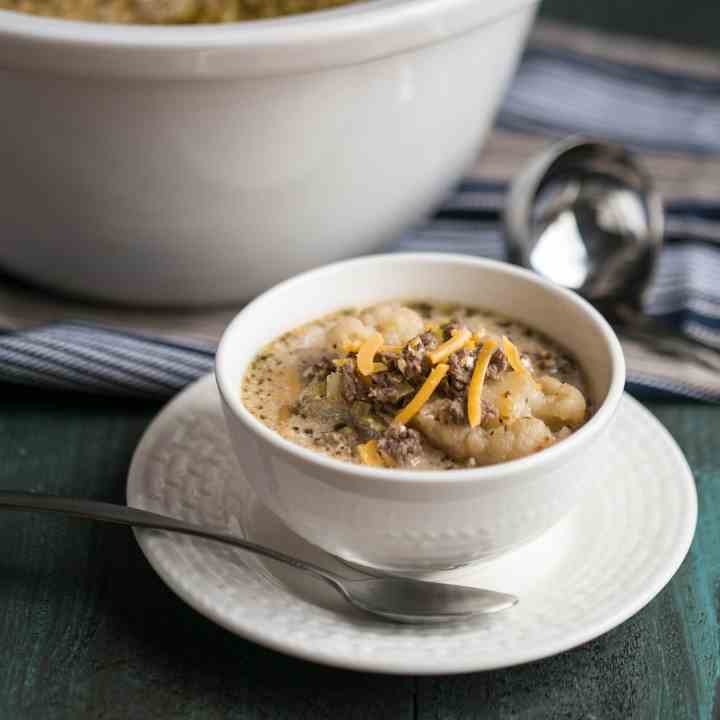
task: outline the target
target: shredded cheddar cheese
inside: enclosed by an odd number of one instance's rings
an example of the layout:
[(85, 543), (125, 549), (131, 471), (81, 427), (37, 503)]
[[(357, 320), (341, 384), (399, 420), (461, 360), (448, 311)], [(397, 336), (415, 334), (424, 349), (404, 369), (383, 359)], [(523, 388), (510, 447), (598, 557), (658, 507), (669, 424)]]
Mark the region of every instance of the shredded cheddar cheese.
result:
[(401, 353), (404, 349), (404, 345), (383, 345), (380, 350), (385, 353), (390, 353), (397, 354)]
[(407, 424), (417, 413), (429, 399), (439, 384), (448, 372), (449, 366), (443, 362), (434, 367), (432, 371), (428, 377), (412, 399), (396, 416), (393, 421), (396, 424)]
[(539, 383), (532, 377), (532, 374), (528, 368), (523, 364), (517, 347), (505, 336), (503, 336), (503, 351), (507, 358), (512, 368), (516, 372), (525, 374), (534, 384), (538, 388), (540, 387)]
[(384, 466), (383, 460), (378, 451), (376, 440), (373, 439), (364, 444), (357, 445), (356, 448), (357, 453), (362, 463), (371, 466), (381, 467)]
[(520, 354), (516, 346), (504, 335), (502, 338), (503, 347), (503, 351), (514, 371), (521, 373), (529, 373), (528, 369), (524, 365), (521, 360)]
[(427, 355), (434, 366), (435, 365), (445, 360), (453, 353), (461, 349), (472, 337), (471, 333), (466, 327), (458, 331), (454, 331), (452, 337)]
[(442, 340), (443, 336), (442, 330), (438, 324), (429, 322), (425, 324), (425, 331), (433, 333), (437, 338), (438, 340)]
[(476, 427), (482, 422), (482, 392), (488, 366), (492, 357), (498, 345), (497, 341), (493, 339), (488, 339), (483, 344), (478, 354), (468, 391), (468, 403), (467, 407), (469, 423), (472, 428)]
[(374, 371), (374, 357), (383, 344), (383, 336), (379, 333), (373, 333), (361, 345), (357, 353), (357, 367), (360, 374), (366, 376), (371, 375)]
[(363, 342), (359, 340), (348, 340), (343, 343), (343, 350), (346, 354), (350, 353), (354, 353), (358, 352)]

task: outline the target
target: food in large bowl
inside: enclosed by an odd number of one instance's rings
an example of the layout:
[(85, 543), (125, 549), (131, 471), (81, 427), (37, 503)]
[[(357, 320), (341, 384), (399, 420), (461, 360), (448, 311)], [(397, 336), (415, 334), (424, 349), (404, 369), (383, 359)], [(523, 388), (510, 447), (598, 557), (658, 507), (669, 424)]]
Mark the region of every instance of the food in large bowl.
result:
[(75, 20), (102, 22), (150, 24), (180, 24), (234, 22), (310, 12), (350, 3), (359, 0), (0, 0), (0, 8), (44, 16)]
[[(216, 374), (231, 437), (243, 473), (263, 503), (301, 537), (346, 560), (391, 571), (436, 570), (496, 556), (538, 537), (564, 517), (584, 494), (590, 476), (584, 469), (603, 463), (603, 436), (612, 420), (624, 388), (625, 368), (620, 344), (605, 320), (586, 301), (523, 270), (502, 263), (459, 256), (410, 254), (377, 256), (338, 263), (300, 275), (269, 290), (244, 309), (227, 328), (217, 353)], [(412, 389), (398, 411), (418, 410), (418, 414), (393, 425), (422, 431), (429, 455), (417, 466), (392, 452), (359, 453), (360, 462), (349, 462), (339, 442), (334, 448), (312, 446), (273, 427), (271, 412), (278, 394), (273, 386), (265, 388), (266, 414), (243, 393), (243, 385), (254, 371), (258, 397), (266, 382), (276, 382), (288, 396), (295, 391), (285, 375), (262, 379), (256, 364), (264, 349), (279, 338), (343, 309), (375, 307), (398, 298), (423, 298), (433, 306), (482, 307), (486, 315), (511, 317), (536, 336), (528, 339), (511, 324), (497, 329), (514, 337), (503, 353), (509, 368), (497, 357), (495, 373), (479, 396), (480, 419), (473, 429), (470, 408), (459, 407), (459, 417), (435, 424), (435, 409), (426, 404), (448, 399), (439, 385), (421, 408), (415, 400), (421, 391)], [(388, 426), (363, 428), (368, 416), (338, 419), (338, 423), (352, 426), (354, 422), (378, 442), (396, 418), (395, 408), (380, 419)], [(496, 333), (488, 321), (476, 342), (492, 340)], [(402, 344), (406, 337), (391, 336), (392, 327), (379, 322), (390, 343)], [(452, 462), (441, 468), (442, 458), (432, 454), (433, 448), (442, 450)], [(561, 390), (560, 384), (573, 378), (577, 388)], [(431, 409), (433, 417), (418, 418), (423, 409)], [(465, 336), (450, 331), (450, 339), (457, 342)], [(355, 341), (339, 332), (338, 343)], [(484, 427), (482, 400), (489, 403)], [(536, 357), (529, 340), (539, 341)], [(454, 440), (474, 436), (470, 444)], [(560, 368), (567, 358), (575, 367)]]
[(211, 25), (153, 26), (79, 22), (0, 10), (0, 93), (3, 99), (3, 123), (0, 138), (0, 228), (0, 268), (59, 290), (121, 302), (187, 305), (242, 300), (301, 270), (374, 249), (424, 215), (446, 194), (478, 151), (519, 56), (536, 8), (536, 0), (371, 0), (329, 10), (274, 19)]

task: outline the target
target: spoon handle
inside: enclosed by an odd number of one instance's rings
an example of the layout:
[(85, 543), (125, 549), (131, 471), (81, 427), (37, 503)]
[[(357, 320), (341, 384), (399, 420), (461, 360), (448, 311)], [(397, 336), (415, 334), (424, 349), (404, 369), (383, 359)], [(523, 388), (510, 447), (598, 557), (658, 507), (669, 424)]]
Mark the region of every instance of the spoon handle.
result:
[(318, 566), (284, 554), (271, 548), (254, 543), (226, 532), (204, 527), (166, 516), (131, 507), (86, 499), (31, 493), (8, 491), (1, 491), (0, 496), (0, 508), (19, 511), (33, 511), (57, 513), (73, 517), (101, 522), (141, 528), (162, 530), (195, 536), (228, 544), (308, 572), (332, 585), (335, 589), (339, 589), (339, 576)]

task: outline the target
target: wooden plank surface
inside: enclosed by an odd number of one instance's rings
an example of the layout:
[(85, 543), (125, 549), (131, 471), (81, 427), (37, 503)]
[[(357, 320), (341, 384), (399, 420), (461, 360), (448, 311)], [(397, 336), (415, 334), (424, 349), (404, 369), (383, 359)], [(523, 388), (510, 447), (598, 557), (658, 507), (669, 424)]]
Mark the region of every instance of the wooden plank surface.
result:
[[(166, 718), (201, 720), (221, 718), (450, 720), (475, 718), (623, 720), (630, 718), (714, 719), (720, 717), (718, 692), (720, 557), (720, 408), (681, 403), (650, 406), (680, 442), (696, 473), (702, 517), (691, 554), (672, 583), (654, 602), (625, 624), (592, 643), (558, 657), (503, 671), (434, 678), (387, 677), (330, 669), (286, 657), (237, 638), (201, 617), (176, 598), (153, 573), (127, 530), (40, 515), (1, 513), (0, 527), (0, 720)], [(27, 390), (4, 390), (0, 412), (0, 487), (81, 495), (121, 502), (131, 452), (158, 406), (65, 396), (38, 396)]]
[(422, 679), (418, 695), (419, 719), (424, 720), (516, 719), (652, 720), (717, 720), (720, 716), (720, 472), (720, 408), (686, 403), (653, 403), (648, 406), (670, 430), (688, 457), (697, 481), (700, 511), (697, 533), (690, 554), (673, 580), (653, 602), (623, 625), (587, 645), (554, 658), (503, 671), (452, 678)]
[[(233, 636), (192, 611), (166, 588), (144, 559), (129, 530), (42, 515), (0, 513), (0, 720), (78, 720), (85, 718), (148, 720), (174, 718), (212, 720), (223, 718), (349, 720), (402, 720), (413, 717), (413, 680), (357, 674), (322, 667), (285, 657)], [(58, 396), (42, 400), (24, 391), (11, 392), (4, 387), (0, 416), (0, 488), (80, 495), (117, 502), (124, 501), (125, 475), (133, 449), (157, 406)]]

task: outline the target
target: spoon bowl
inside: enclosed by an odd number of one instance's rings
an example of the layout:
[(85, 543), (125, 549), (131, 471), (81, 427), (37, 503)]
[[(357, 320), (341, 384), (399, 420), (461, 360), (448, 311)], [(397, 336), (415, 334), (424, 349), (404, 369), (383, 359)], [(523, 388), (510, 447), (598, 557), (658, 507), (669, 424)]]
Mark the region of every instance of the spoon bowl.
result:
[(629, 151), (623, 147), (573, 136), (546, 149), (517, 175), (510, 189), (504, 220), (510, 260), (562, 286), (576, 291), (592, 303), (627, 336), (662, 354), (720, 372), (720, 355), (715, 351), (691, 342), (676, 329), (661, 323), (643, 313), (644, 300), (663, 245), (664, 222), (662, 201), (649, 175)]
[(655, 268), (663, 242), (663, 217), (662, 202), (649, 176), (628, 151), (619, 146), (573, 137), (552, 146), (542, 153), (518, 175), (510, 190), (505, 219), (506, 234), (511, 258), (517, 263), (579, 293), (605, 310), (611, 310), (622, 304), (639, 310), (646, 289)]
[(456, 620), (466, 620), (476, 615), (493, 613), (508, 609), (518, 602), (515, 596), (472, 587), (404, 578), (391, 578), (383, 577), (344, 581), (344, 586), (350, 592), (346, 599), (353, 605), (373, 614), (398, 622), (427, 623), (440, 623)]

